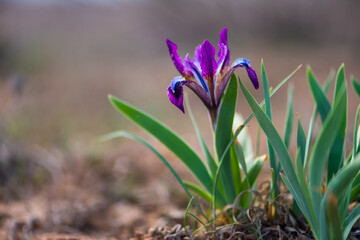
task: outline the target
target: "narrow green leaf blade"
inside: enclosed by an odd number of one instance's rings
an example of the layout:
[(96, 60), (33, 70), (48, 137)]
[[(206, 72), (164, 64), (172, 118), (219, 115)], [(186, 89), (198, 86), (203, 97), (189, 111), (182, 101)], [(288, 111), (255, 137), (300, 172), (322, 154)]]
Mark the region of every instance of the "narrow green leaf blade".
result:
[(237, 156), (238, 159), (241, 167), (242, 167), (242, 168), (244, 172), (246, 178), (248, 174), (247, 173), (247, 166), (246, 164), (244, 152), (242, 147), (239, 142), (235, 142), (234, 145), (235, 143), (235, 149)]
[(352, 75), (351, 77), (351, 81), (354, 91), (356, 92), (359, 97), (360, 97), (360, 83), (357, 81), (356, 80)]
[(321, 194), (322, 184), (322, 174), (318, 174), (324, 172), (326, 157), (341, 125), (343, 124), (343, 118), (344, 112), (346, 108), (346, 97), (345, 90), (344, 88), (338, 101), (330, 115), (326, 120), (322, 128), (316, 141), (310, 158), (309, 169), (309, 183), (315, 211), (317, 216), (321, 215), (320, 214)]
[[(311, 118), (308, 131), (308, 135), (306, 141), (305, 153), (304, 158), (304, 169), (306, 169), (308, 158), (310, 151), (310, 145), (312, 138), (313, 133), (313, 129), (315, 124), (316, 117), (318, 113), (318, 109), (319, 108), (315, 107)], [(334, 79), (335, 73), (336, 72), (332, 69), (329, 74), (325, 83), (323, 87), (323, 91), (326, 93), (327, 93)]]
[(193, 114), (189, 102), (188, 104), (188, 99), (185, 95), (185, 102), (187, 109), (187, 111), (190, 117), (194, 127), (198, 140), (201, 146), (203, 152), (207, 161), (208, 167), (210, 171), (211, 177), (213, 178), (217, 168), (217, 164), (211, 154), (203, 138), (196, 122), (195, 118)]
[(160, 121), (152, 117), (138, 109), (123, 101), (112, 96), (108, 96), (113, 106), (131, 120), (136, 123), (147, 131), (161, 142), (181, 160), (189, 169), (195, 176), (208, 192), (212, 192), (212, 181), (210, 176), (205, 166), (200, 158), (186, 143), (167, 127), (159, 122)]
[[(140, 138), (135, 135), (125, 131), (117, 131), (103, 136), (98, 140), (102, 141), (106, 141), (117, 138), (123, 137), (134, 140), (142, 144), (154, 153), (166, 166), (171, 172), (182, 187), (189, 197), (191, 200), (193, 197), (180, 177), (167, 160), (152, 146), (144, 140)], [(203, 212), (199, 205), (196, 201), (194, 201), (201, 214), (207, 219), (206, 215)]]
[[(268, 150), (270, 163), (270, 167), (273, 169), (274, 173), (272, 176), (271, 187), (271, 195), (272, 199), (276, 198), (280, 191), (279, 186), (279, 177), (278, 172), (279, 170), (277, 166), (275, 153), (274, 150), (269, 141), (268, 142)], [(263, 60), (261, 62), (261, 71), (263, 90), (264, 94), (265, 110), (266, 114), (270, 121), (272, 121), (270, 96), (268, 80)]]
[(343, 234), (344, 239), (348, 239), (347, 238), (353, 226), (360, 217), (360, 204), (354, 208), (346, 218), (343, 224), (344, 229)]
[[(184, 181), (185, 186), (191, 191), (192, 191), (210, 203), (212, 203), (213, 199), (211, 195), (203, 189), (197, 185), (190, 182)], [(219, 207), (218, 205), (217, 207)]]
[[(340, 199), (344, 192), (346, 191), (353, 181), (360, 169), (360, 155), (357, 155), (355, 159), (351, 162), (338, 171), (338, 172), (332, 179), (329, 183), (323, 200), (321, 201), (326, 201), (327, 197), (331, 198), (332, 195), (334, 199)], [(345, 229), (347, 221), (345, 221)]]
[[(327, 182), (329, 182), (334, 174), (340, 169), (343, 163), (343, 152), (345, 140), (346, 127), (347, 123), (347, 98), (345, 104), (346, 108), (342, 116), (343, 119), (341, 121), (342, 123), (338, 131), (333, 144), (330, 151), (328, 159), (327, 172)], [(342, 64), (339, 69), (337, 74), (334, 95), (334, 105), (340, 98), (343, 91), (347, 94), (345, 75), (344, 68), (344, 64)]]
[(297, 148), (299, 149), (300, 159), (304, 169), (306, 168), (304, 159), (305, 159), (306, 140), (306, 139), (303, 127), (302, 126), (299, 118), (298, 116), (298, 121), (297, 138)]
[[(325, 231), (329, 231), (332, 240), (343, 240), (343, 233), (341, 221), (340, 216), (338, 210), (338, 206), (336, 198), (333, 198), (329, 197), (325, 207), (324, 211), (326, 214), (328, 224), (324, 225), (329, 229), (325, 229)], [(328, 238), (324, 238), (322, 239), (326, 239)]]
[(288, 101), (286, 117), (285, 126), (284, 142), (287, 148), (289, 148), (290, 141), (291, 137), (293, 122), (293, 87), (291, 84), (288, 90)]
[[(215, 147), (218, 158), (220, 158), (223, 154), (229, 141), (231, 140), (232, 136), (232, 129), (234, 117), (237, 98), (237, 83), (235, 74), (232, 74), (229, 84), (226, 91), (223, 96), (221, 108), (220, 108), (215, 131)], [(236, 196), (234, 178), (240, 179), (240, 170), (239, 163), (237, 168), (232, 169), (234, 159), (230, 158), (230, 152), (225, 155), (225, 159), (222, 167), (221, 178), (223, 185), (226, 200), (228, 203), (232, 203)]]
[(263, 166), (263, 164), (266, 159), (266, 155), (264, 155), (257, 157), (254, 161), (254, 162), (253, 166), (249, 169), (248, 174), (248, 181), (251, 188), (255, 186), (256, 180), (260, 173)]
[(297, 201), (301, 203), (302, 209), (304, 214), (309, 221), (310, 225), (317, 227), (316, 221), (314, 215), (314, 210), (312, 209), (312, 205), (307, 203), (303, 192), (302, 192), (300, 184), (296, 176), (296, 173), (289, 153), (279, 134), (270, 120), (266, 115), (253, 97), (246, 88), (241, 81), (239, 81), (241, 89), (243, 93), (254, 113), (257, 120), (277, 154), (280, 163), (290, 183), (292, 188), (296, 194)]
[(323, 122), (324, 122), (331, 108), (331, 106), (325, 94), (312, 72), (309, 66), (307, 69), (307, 77), (310, 88), (316, 103), (317, 107), (317, 109), (320, 115)]
[(359, 145), (358, 147), (358, 145), (360, 137), (358, 134), (359, 134), (359, 123), (360, 107), (360, 103), (357, 109), (355, 120), (354, 127), (353, 146), (352, 160), (355, 157), (358, 152)]

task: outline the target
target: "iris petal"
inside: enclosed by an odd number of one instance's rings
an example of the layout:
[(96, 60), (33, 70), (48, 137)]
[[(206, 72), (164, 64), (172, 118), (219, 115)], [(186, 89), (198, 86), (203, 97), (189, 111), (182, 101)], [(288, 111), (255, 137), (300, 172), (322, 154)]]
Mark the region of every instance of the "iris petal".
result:
[(177, 76), (179, 77), (176, 77), (172, 80), (170, 85), (167, 90), (168, 96), (170, 101), (184, 113), (185, 113), (183, 105), (183, 86), (182, 88), (183, 82), (187, 80), (184, 80), (181, 76)]
[(251, 81), (254, 86), (255, 89), (257, 89), (259, 88), (259, 84), (257, 76), (255, 70), (251, 67), (250, 62), (249, 60), (242, 58), (238, 58), (240, 59), (235, 60), (233, 64), (232, 63), (232, 68), (235, 69), (241, 67), (245, 68), (249, 77)]
[(176, 68), (179, 72), (180, 74), (184, 76), (186, 74), (185, 71), (183, 63), (180, 55), (178, 55), (177, 50), (177, 45), (169, 40), (170, 39), (166, 39), (166, 41), (169, 51), (171, 58)]
[(190, 59), (188, 55), (185, 58), (184, 62), (187, 69), (191, 70), (191, 71), (194, 77), (197, 81), (203, 88), (209, 95), (209, 90), (207, 84), (203, 78), (202, 75), (197, 67)]
[(227, 34), (227, 28), (225, 28), (221, 31), (220, 35), (220, 39), (218, 45), (219, 49), (218, 56), (218, 67), (219, 69), (219, 64), (222, 60), (223, 63), (221, 67), (222, 69), (230, 66), (230, 52), (228, 47)]
[(198, 97), (202, 100), (206, 107), (211, 107), (211, 103), (207, 93), (205, 91), (200, 85), (193, 81), (184, 79), (183, 77), (179, 76), (173, 79), (170, 85), (167, 90), (168, 96), (170, 101), (184, 113), (185, 113), (183, 105), (183, 86), (185, 85), (189, 87), (194, 93), (198, 95)]
[(196, 50), (195, 50), (193, 63), (196, 65), (199, 70), (201, 70), (200, 61), (201, 63), (201, 46), (203, 45), (198, 45), (200, 46), (197, 46)]
[(217, 64), (215, 60), (215, 56), (216, 50), (214, 46), (207, 40), (205, 40), (201, 47), (201, 59), (200, 64), (202, 71), (202, 76), (208, 80), (212, 83), (214, 74), (216, 70)]

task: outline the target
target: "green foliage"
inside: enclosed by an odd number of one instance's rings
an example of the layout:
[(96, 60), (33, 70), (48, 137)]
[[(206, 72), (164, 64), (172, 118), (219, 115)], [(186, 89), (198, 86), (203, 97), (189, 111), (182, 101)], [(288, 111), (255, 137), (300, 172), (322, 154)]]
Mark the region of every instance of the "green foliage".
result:
[[(252, 113), (245, 121), (233, 120), (238, 118), (235, 112), (237, 97), (237, 79), (233, 73), (228, 87), (222, 98), (222, 103), (218, 113), (218, 116), (215, 127), (214, 138), (215, 156), (212, 155), (204, 140), (190, 108), (186, 98), (185, 99), (188, 111), (206, 160), (204, 162), (197, 153), (183, 140), (175, 133), (158, 120), (148, 115), (148, 114), (125, 102), (112, 96), (108, 96), (114, 107), (132, 121), (144, 129), (163, 144), (181, 160), (193, 174), (200, 184), (187, 182), (183, 182), (172, 167), (162, 155), (148, 143), (132, 134), (122, 131), (111, 133), (103, 137), (103, 139), (110, 139), (118, 137), (125, 137), (133, 139), (143, 144), (156, 154), (170, 170), (188, 195), (192, 199), (191, 191), (206, 200), (212, 203), (214, 208), (222, 209), (226, 204), (232, 204), (238, 194), (245, 191), (256, 187), (256, 180), (260, 172), (266, 156), (256, 156), (252, 150), (249, 137), (246, 131), (242, 132), (245, 126), (254, 115)], [(283, 86), (299, 68), (300, 66), (271, 91), (267, 90), (267, 100)], [(243, 208), (249, 208), (252, 198), (250, 196), (244, 197), (240, 204)], [(217, 182), (222, 183), (217, 186)]]
[[(307, 71), (308, 82), (316, 104), (316, 108), (311, 121), (308, 139), (306, 139), (302, 125), (298, 118), (297, 143), (296, 170), (287, 148), (286, 137), (283, 141), (267, 113), (261, 107), (240, 81), (240, 87), (253, 111), (258, 122), (276, 153), (284, 172), (280, 174), (284, 182), (294, 197), (297, 205), (308, 222), (316, 239), (346, 239), (352, 226), (360, 216), (360, 207), (358, 206), (347, 215), (349, 204), (359, 190), (360, 182), (359, 172), (360, 168), (360, 154), (358, 154), (358, 121), (359, 109), (356, 118), (354, 136), (354, 144), (350, 159), (345, 162), (343, 151), (347, 117), (347, 91), (343, 64), (339, 69), (336, 79), (333, 104), (331, 105), (326, 96), (329, 80), (323, 90), (309, 67)], [(323, 124), (311, 150), (309, 145), (313, 126), (317, 112), (319, 112)], [(306, 174), (306, 164), (308, 160), (309, 164), (308, 176)], [(323, 180), (323, 172), (327, 173), (327, 181)]]

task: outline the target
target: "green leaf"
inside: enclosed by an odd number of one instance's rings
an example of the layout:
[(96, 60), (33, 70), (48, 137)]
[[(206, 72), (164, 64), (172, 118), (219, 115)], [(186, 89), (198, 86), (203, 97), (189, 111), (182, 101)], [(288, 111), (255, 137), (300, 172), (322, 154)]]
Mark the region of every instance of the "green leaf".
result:
[(248, 181), (251, 188), (255, 185), (257, 177), (258, 177), (262, 168), (263, 164), (266, 159), (266, 155), (264, 155), (257, 157), (254, 161), (254, 162), (253, 166), (249, 169), (248, 174)]
[[(106, 141), (121, 137), (123, 137), (134, 140), (142, 144), (152, 151), (166, 166), (171, 172), (182, 187), (189, 197), (191, 200), (193, 197), (182, 180), (173, 168), (169, 163), (157, 150), (144, 140), (128, 132), (124, 131), (117, 131), (103, 136), (98, 139), (101, 141)], [(208, 220), (206, 216), (203, 212), (199, 205), (195, 200), (194, 202), (195, 204), (199, 210), (202, 215)]]
[(109, 98), (114, 107), (122, 113), (131, 120), (136, 123), (147, 131), (161, 142), (181, 160), (189, 169), (195, 176), (208, 192), (212, 192), (212, 180), (205, 166), (200, 158), (186, 143), (167, 127), (158, 120), (152, 117), (138, 109), (125, 102), (118, 99), (110, 95)]
[[(274, 173), (272, 176), (271, 187), (271, 194), (272, 200), (276, 198), (280, 191), (279, 186), (278, 172), (279, 170), (277, 166), (275, 153), (274, 150), (269, 141), (268, 142), (268, 150), (270, 163), (270, 167), (273, 169)], [(263, 60), (261, 62), (261, 67), (262, 73), (261, 71), (263, 89), (264, 93), (265, 110), (266, 114), (270, 121), (271, 121), (272, 116), (271, 115), (271, 106), (270, 97), (269, 86), (265, 68)]]
[[(254, 158), (254, 154), (252, 146), (251, 136), (249, 134), (247, 130), (247, 128), (244, 128), (239, 135), (238, 134), (237, 140), (240, 144), (242, 148), (245, 159), (246, 164), (249, 166), (251, 166)], [(233, 133), (235, 133), (238, 127), (242, 125), (244, 121), (244, 120), (240, 114), (236, 113), (235, 112), (233, 128)]]
[[(223, 154), (229, 141), (231, 140), (232, 136), (232, 129), (234, 117), (237, 98), (237, 83), (235, 74), (232, 74), (229, 84), (225, 93), (224, 94), (216, 125), (215, 132), (215, 147), (218, 158), (220, 158)], [(236, 196), (235, 188), (236, 190), (236, 184), (239, 184), (239, 180), (234, 183), (234, 179), (240, 179), (240, 169), (237, 159), (230, 158), (230, 153), (226, 153), (221, 174), (221, 178), (223, 185), (226, 200), (228, 203), (232, 203)], [(233, 169), (232, 168), (235, 164), (231, 163), (235, 160), (237, 163), (238, 167)]]
[(285, 126), (284, 142), (287, 148), (289, 148), (290, 141), (291, 137), (293, 121), (293, 87), (291, 84), (288, 90), (288, 101), (286, 117)]
[(314, 98), (317, 106), (317, 109), (320, 115), (323, 122), (324, 122), (331, 108), (329, 101), (327, 99), (325, 94), (312, 72), (309, 66), (307, 69), (307, 76), (309, 85)]
[(332, 179), (329, 183), (327, 189), (326, 188), (326, 193), (322, 201), (322, 205), (328, 198), (332, 199), (336, 199), (334, 200), (340, 199), (344, 192), (346, 191), (353, 181), (360, 169), (360, 155), (353, 160), (353, 161), (346, 165), (341, 169), (338, 172)]
[(344, 87), (340, 96), (333, 110), (330, 115), (326, 120), (318, 136), (316, 141), (310, 158), (309, 169), (309, 181), (315, 212), (318, 217), (320, 214), (321, 190), (322, 188), (322, 174), (318, 174), (324, 172), (326, 157), (335, 138), (339, 129), (343, 123), (344, 117), (343, 119), (344, 112), (346, 108), (346, 93)]
[(297, 148), (299, 149), (300, 159), (304, 170), (306, 168), (305, 161), (304, 162), (305, 155), (306, 143), (306, 139), (304, 131), (299, 118), (298, 119), (297, 139)]
[(235, 149), (239, 163), (243, 170), (246, 178), (248, 177), (247, 169), (247, 165), (246, 165), (244, 152), (242, 147), (239, 142), (235, 142), (234, 145), (235, 145)]
[(360, 104), (357, 109), (355, 120), (354, 127), (353, 145), (353, 147), (352, 160), (355, 157), (358, 152), (358, 151), (359, 145), (358, 147), (360, 136), (358, 130), (359, 132), (358, 126), (359, 128), (359, 122), (360, 108)]
[[(338, 206), (336, 198), (332, 199), (333, 198), (329, 197), (326, 206), (326, 210), (325, 210), (328, 222), (329, 230), (331, 238), (329, 239), (338, 240), (343, 240), (343, 235), (342, 224), (338, 210)], [(322, 236), (324, 240), (325, 238), (324, 237)]]
[(355, 185), (354, 183), (354, 187), (353, 185), (350, 196), (350, 202), (352, 202), (356, 200), (360, 194), (360, 186), (359, 184)]
[[(327, 172), (327, 182), (329, 182), (334, 174), (340, 169), (343, 163), (343, 153), (345, 138), (347, 119), (347, 99), (345, 105), (346, 109), (343, 113), (342, 117), (343, 119), (341, 120), (342, 124), (339, 129), (330, 151), (328, 159)], [(334, 106), (341, 96), (340, 95), (343, 91), (347, 92), (346, 87), (346, 83), (344, 69), (344, 65), (342, 64), (339, 69), (336, 79), (336, 84), (334, 94)]]
[(289, 189), (291, 188), (295, 194), (296, 201), (298, 202), (305, 216), (308, 220), (310, 225), (314, 228), (316, 228), (316, 222), (313, 208), (311, 202), (307, 202), (304, 193), (303, 193), (299, 182), (296, 176), (295, 170), (289, 153), (286, 147), (279, 134), (270, 120), (261, 108), (253, 97), (246, 88), (241, 81), (239, 81), (241, 89), (245, 97), (253, 111), (257, 120), (259, 124), (263, 130), (275, 151), (288, 180), (287, 185)]
[[(308, 132), (308, 136), (306, 140), (305, 154), (304, 157), (304, 169), (306, 169), (308, 158), (308, 157), (310, 150), (310, 146), (312, 138), (313, 133), (313, 129), (315, 124), (316, 117), (318, 112), (318, 108), (316, 106), (314, 110), (315, 111), (313, 111), (309, 126)], [(330, 72), (328, 77), (323, 87), (323, 91), (327, 94), (328, 90), (332, 83), (334, 79), (335, 73), (336, 72), (332, 69)]]
[(359, 97), (360, 97), (360, 83), (356, 81), (357, 80), (353, 77), (355, 76), (351, 76), (351, 81), (354, 91), (356, 92)]
[(354, 208), (346, 218), (343, 224), (343, 235), (344, 239), (348, 239), (347, 238), (353, 226), (360, 217), (360, 204)]
[(217, 168), (217, 164), (211, 154), (202, 136), (192, 112), (190, 105), (188, 102), (188, 99), (186, 95), (185, 98), (185, 102), (187, 109), (187, 111), (190, 117), (194, 127), (198, 140), (201, 146), (203, 152), (207, 161), (208, 167), (210, 170), (211, 177), (213, 178)]
[[(197, 185), (190, 182), (184, 181), (185, 186), (191, 191), (192, 191), (207, 201), (211, 203), (212, 203), (213, 199), (211, 195), (207, 192)], [(218, 209), (221, 206), (217, 206)]]
[[(231, 139), (227, 145), (223, 155), (221, 156), (216, 174), (215, 175), (212, 194), (213, 192), (213, 206), (216, 206), (215, 205), (217, 195), (216, 190), (217, 189), (218, 177), (224, 161), (225, 155), (230, 149), (233, 143), (244, 128), (246, 124), (250, 121), (255, 114), (251, 113), (241, 126), (239, 126), (234, 134), (233, 138)], [(303, 65), (299, 65), (296, 69), (285, 78), (271, 91), (270, 96), (271, 97), (292, 77), (301, 67)], [(213, 214), (215, 220), (216, 218), (216, 211), (215, 207), (213, 207)], [(261, 108), (264, 104), (264, 102), (263, 101), (260, 105)]]

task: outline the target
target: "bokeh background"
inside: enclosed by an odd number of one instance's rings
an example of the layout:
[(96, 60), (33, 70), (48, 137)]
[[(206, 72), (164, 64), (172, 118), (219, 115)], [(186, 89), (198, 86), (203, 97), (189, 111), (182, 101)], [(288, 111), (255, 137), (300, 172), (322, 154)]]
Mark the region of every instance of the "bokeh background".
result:
[[(310, 65), (320, 82), (324, 82), (331, 69), (336, 70), (344, 62), (348, 84), (351, 73), (360, 80), (360, 0), (337, 1), (249, 0), (238, 1), (228, 0), (185, 0), (179, 1), (163, 0), (0, 0), (0, 111), (1, 137), (23, 149), (29, 147), (45, 151), (55, 157), (86, 155), (88, 159), (120, 156), (120, 172), (134, 161), (142, 161), (145, 155), (138, 155), (147, 151), (136, 144), (124, 141), (102, 144), (95, 143), (97, 136), (119, 129), (130, 130), (143, 136), (157, 146), (165, 154), (172, 156), (157, 143), (113, 109), (107, 98), (108, 93), (114, 95), (135, 105), (160, 119), (191, 143), (195, 148), (199, 150), (188, 115), (184, 115), (167, 100), (166, 89), (177, 72), (170, 59), (165, 41), (167, 37), (177, 44), (181, 55), (188, 53), (192, 56), (195, 47), (206, 38), (216, 46), (219, 32), (227, 26), (232, 61), (239, 57), (247, 58), (260, 76), (260, 59), (264, 60), (270, 83), (273, 87), (300, 64), (304, 65), (289, 82), (295, 86), (295, 107), (306, 130), (312, 111), (313, 102), (305, 76), (306, 65)], [(212, 137), (206, 109), (191, 91), (187, 90), (193, 110), (209, 145)], [(287, 85), (272, 98), (274, 120), (277, 127), (283, 130), (287, 95)], [(349, 124), (353, 127), (353, 120), (359, 100), (349, 88)], [(236, 72), (245, 82), (260, 102), (263, 93), (252, 89), (245, 72), (240, 69)], [(240, 93), (237, 111), (247, 116), (251, 111)], [(150, 156), (149, 168), (160, 169), (161, 163)], [(253, 119), (248, 128), (252, 134), (256, 134), (257, 125)], [(130, 183), (121, 178), (119, 186)], [(174, 163), (182, 173), (181, 167), (175, 159)], [(266, 145), (262, 144), (262, 153), (266, 152)], [(151, 173), (154, 177), (158, 171), (153, 169)]]
[[(351, 73), (360, 78), (360, 30), (359, 1), (274, 1), (256, 0), (234, 1), (167, 1), (163, 0), (115, 1), (83, 1), (27, 0), (3, 1), (1, 12), (1, 65), (1, 92), (6, 91), (9, 80), (17, 73), (26, 79), (20, 107), (12, 117), (10, 125), (12, 137), (44, 146), (54, 146), (66, 145), (73, 141), (90, 141), (100, 134), (119, 128), (127, 128), (128, 122), (115, 112), (107, 100), (107, 95), (112, 94), (134, 104), (158, 117), (175, 129), (181, 129), (183, 124), (188, 128), (188, 117), (175, 109), (167, 99), (166, 90), (172, 78), (178, 74), (168, 55), (165, 39), (168, 38), (178, 44), (180, 54), (193, 53), (196, 46), (206, 39), (217, 45), (218, 35), (223, 27), (228, 27), (231, 58), (244, 57), (249, 59), (256, 70), (260, 73), (260, 60), (264, 59), (270, 82), (274, 86), (301, 63), (303, 67), (291, 81), (295, 86), (295, 110), (300, 113), (303, 124), (307, 124), (312, 104), (305, 77), (305, 68), (309, 63), (320, 81), (324, 81), (330, 70), (345, 62), (347, 78)], [(286, 96), (286, 87), (274, 99), (274, 111), (282, 120)], [(192, 102), (200, 120), (207, 121), (206, 110), (195, 97)], [(241, 97), (238, 111), (247, 113), (245, 102)], [(356, 105), (354, 94), (350, 89), (351, 104)], [(238, 74), (247, 82), (244, 71), (238, 70)], [(262, 93), (253, 91), (260, 101)], [(6, 105), (6, 101), (2, 99), (2, 105)], [(191, 99), (193, 94), (188, 90)]]

